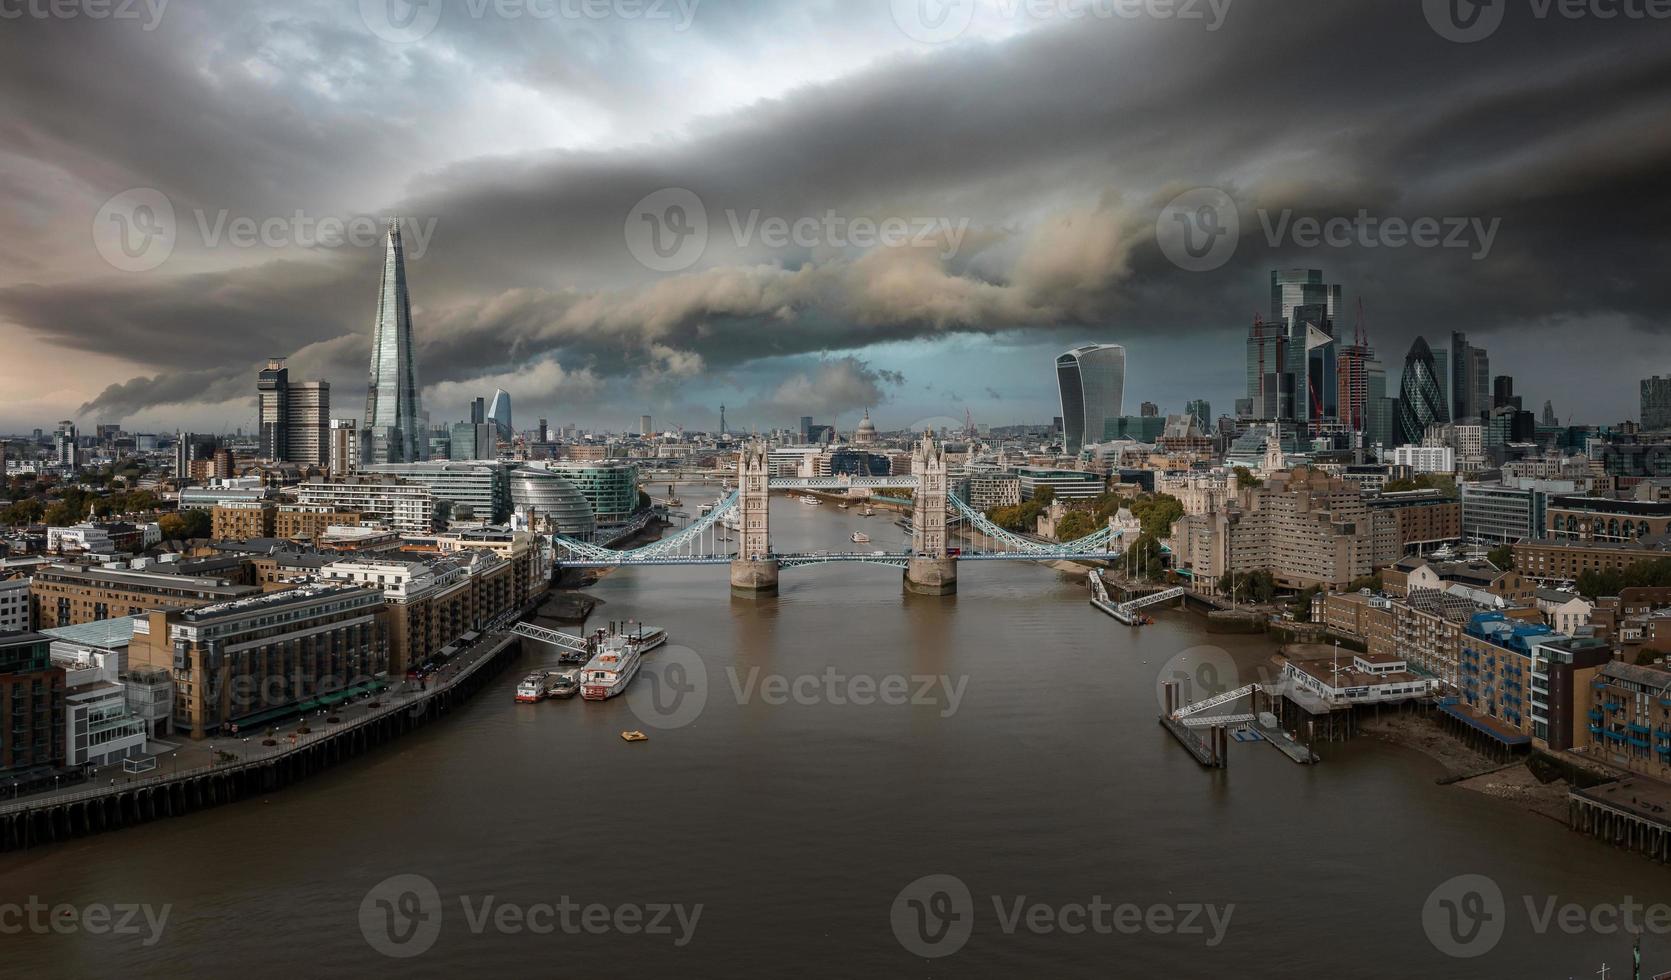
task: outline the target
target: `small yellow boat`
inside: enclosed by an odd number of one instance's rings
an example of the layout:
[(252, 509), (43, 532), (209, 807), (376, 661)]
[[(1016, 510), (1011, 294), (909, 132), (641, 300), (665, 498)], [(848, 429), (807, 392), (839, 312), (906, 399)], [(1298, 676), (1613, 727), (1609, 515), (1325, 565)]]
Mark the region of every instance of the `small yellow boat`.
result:
[(648, 741), (648, 736), (641, 731), (623, 731), (620, 736), (625, 740), (631, 742)]

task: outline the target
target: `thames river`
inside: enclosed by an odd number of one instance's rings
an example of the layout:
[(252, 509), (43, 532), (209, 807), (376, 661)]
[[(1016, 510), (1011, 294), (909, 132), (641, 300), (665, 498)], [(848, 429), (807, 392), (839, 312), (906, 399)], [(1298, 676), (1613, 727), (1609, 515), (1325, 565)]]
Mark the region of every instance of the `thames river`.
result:
[[(955, 598), (905, 596), (897, 568), (853, 564), (786, 570), (776, 599), (732, 598), (723, 567), (622, 570), (587, 591), (602, 601), (590, 624), (639, 619), (671, 630), (627, 698), (517, 706), (510, 697), (520, 674), (553, 658), (533, 650), (451, 718), (268, 798), (0, 858), (0, 975), (183, 974), (304, 977), (478, 971), (605, 976), (1550, 977), (1628, 975), (1631, 939), (1610, 928), (1609, 908), (1671, 897), (1667, 871), (1507, 803), (1436, 783), (1441, 767), (1414, 752), (1371, 740), (1321, 747), (1324, 763), (1301, 768), (1264, 744), (1232, 743), (1229, 770), (1206, 772), (1157, 724), (1157, 679), (1170, 672), (1253, 675), (1271, 651), (1263, 638), (1207, 636), (1197, 615), (1167, 611), (1142, 631), (1122, 627), (1087, 604), (1083, 581), (1034, 564), (963, 562)], [(902, 550), (907, 539), (891, 520), (773, 499), (774, 544), (780, 551)], [(1671, 969), (1671, 937), (1649, 934), (1643, 945), (1648, 968)], [(716, 496), (718, 487), (680, 487), (687, 509)], [(645, 730), (649, 742), (624, 743), (624, 729)], [(869, 546), (848, 543), (855, 528), (873, 535)]]

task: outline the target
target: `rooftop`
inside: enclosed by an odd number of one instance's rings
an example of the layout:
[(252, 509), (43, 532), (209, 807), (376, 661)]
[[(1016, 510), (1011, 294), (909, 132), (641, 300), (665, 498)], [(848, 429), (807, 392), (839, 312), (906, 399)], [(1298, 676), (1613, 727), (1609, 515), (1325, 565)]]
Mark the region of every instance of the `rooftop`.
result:
[(135, 616), (126, 616), (94, 622), (46, 629), (40, 632), (51, 638), (89, 647), (110, 649), (129, 645), (133, 635), (136, 621), (143, 617)]

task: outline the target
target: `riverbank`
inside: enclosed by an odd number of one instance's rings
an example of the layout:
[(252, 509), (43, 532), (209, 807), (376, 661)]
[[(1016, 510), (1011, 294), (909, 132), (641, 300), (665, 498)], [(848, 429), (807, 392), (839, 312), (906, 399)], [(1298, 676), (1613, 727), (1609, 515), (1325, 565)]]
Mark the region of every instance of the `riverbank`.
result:
[[(174, 758), (167, 774), (113, 780), (106, 786), (45, 793), (0, 807), (0, 852), (17, 851), (142, 824), (268, 794), (414, 731), (464, 703), (521, 652), (516, 636), (499, 632), (486, 635), (464, 651), (431, 685), (414, 688), (405, 682), (367, 702), (341, 705), (329, 719), (298, 719), (293, 734), (231, 741), (232, 749), (214, 752), (203, 765), (182, 765)], [(201, 741), (188, 744), (193, 755), (212, 743)]]
[(1567, 797), (1570, 785), (1565, 779), (1541, 780), (1528, 765), (1530, 759), (1524, 758), (1505, 764), (1477, 752), (1452, 736), (1425, 714), (1397, 713), (1361, 723), (1361, 735), (1416, 751), (1441, 765), (1447, 773), (1439, 782), (1479, 794), (1514, 803), (1527, 811), (1565, 824), (1567, 819)]

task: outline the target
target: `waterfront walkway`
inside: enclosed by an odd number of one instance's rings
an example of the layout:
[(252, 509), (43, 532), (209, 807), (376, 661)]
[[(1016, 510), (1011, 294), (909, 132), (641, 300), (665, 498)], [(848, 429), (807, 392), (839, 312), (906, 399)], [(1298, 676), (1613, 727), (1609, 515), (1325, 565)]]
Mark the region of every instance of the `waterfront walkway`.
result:
[[(271, 761), (305, 749), (323, 740), (397, 712), (423, 710), (429, 699), (461, 683), (516, 637), (504, 631), (488, 631), (422, 685), (392, 679), (390, 689), (360, 701), (342, 704), (331, 710), (289, 720), (271, 737), (266, 730), (245, 736), (212, 737), (199, 741), (151, 742), (158, 767), (144, 774), (127, 774), (120, 763), (98, 768), (88, 780), (51, 790), (7, 798), (0, 805), (1, 815), (83, 800)], [(277, 743), (269, 747), (261, 743), (270, 737)], [(311, 730), (303, 735), (297, 731), (304, 726)]]

